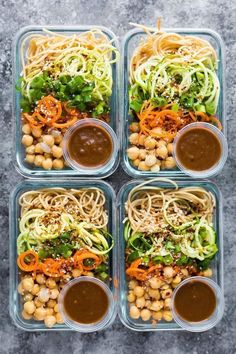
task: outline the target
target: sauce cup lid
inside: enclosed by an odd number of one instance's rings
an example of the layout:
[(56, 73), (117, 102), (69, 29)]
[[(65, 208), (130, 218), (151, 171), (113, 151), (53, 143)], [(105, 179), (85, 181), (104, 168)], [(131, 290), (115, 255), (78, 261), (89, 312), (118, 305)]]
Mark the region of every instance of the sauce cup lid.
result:
[[(66, 325), (72, 329), (79, 332), (88, 333), (101, 330), (108, 326), (114, 318), (115, 314), (115, 305), (113, 296), (112, 292), (108, 286), (102, 281), (94, 277), (85, 276), (81, 276), (70, 281), (65, 285), (60, 293), (58, 301), (59, 309), (61, 315)], [(96, 284), (102, 288), (106, 294), (108, 299), (108, 307), (107, 311), (102, 318), (98, 321), (94, 323), (84, 324), (86, 323), (80, 323), (70, 318), (67, 314), (64, 308), (63, 304), (64, 298), (68, 290), (74, 285), (84, 281), (91, 282)]]
[[(212, 328), (217, 325), (217, 324), (222, 318), (224, 310), (224, 298), (223, 293), (221, 289), (216, 282), (211, 279), (205, 277), (199, 276), (194, 276), (186, 279), (181, 282), (175, 289), (172, 296), (171, 301), (171, 308), (174, 319), (179, 326), (188, 331), (193, 332), (203, 332), (208, 330)], [(185, 284), (194, 281), (199, 281), (203, 282), (209, 286), (213, 290), (216, 297), (216, 306), (214, 311), (211, 316), (207, 319), (202, 321), (196, 322), (190, 322), (183, 319), (177, 312), (174, 305), (175, 297), (179, 289)]]
[[(84, 175), (88, 175), (100, 173), (106, 173), (110, 171), (115, 164), (119, 148), (119, 145), (117, 137), (114, 131), (110, 126), (110, 125), (98, 119), (94, 118), (85, 118), (78, 121), (69, 128), (64, 135), (62, 143), (63, 155), (65, 159), (69, 166), (75, 170)], [(105, 164), (93, 167), (88, 166), (84, 166), (78, 163), (78, 162), (71, 158), (68, 149), (68, 144), (69, 140), (74, 132), (79, 128), (87, 125), (91, 125), (103, 128), (111, 138), (112, 146), (112, 151), (109, 159)]]
[[(177, 134), (174, 140), (173, 145), (173, 155), (179, 169), (188, 175), (192, 177), (199, 178), (204, 178), (213, 176), (219, 173), (222, 169), (227, 159), (228, 153), (228, 146), (227, 141), (225, 136), (217, 127), (212, 124), (203, 122), (194, 122), (196, 123), (191, 123), (182, 128)], [(189, 130), (194, 128), (201, 128), (206, 129), (212, 132), (218, 139), (221, 145), (221, 155), (218, 162), (213, 166), (207, 170), (199, 171), (191, 170), (187, 168), (182, 164), (178, 158), (178, 154), (176, 152), (177, 144), (179, 139), (183, 134)]]

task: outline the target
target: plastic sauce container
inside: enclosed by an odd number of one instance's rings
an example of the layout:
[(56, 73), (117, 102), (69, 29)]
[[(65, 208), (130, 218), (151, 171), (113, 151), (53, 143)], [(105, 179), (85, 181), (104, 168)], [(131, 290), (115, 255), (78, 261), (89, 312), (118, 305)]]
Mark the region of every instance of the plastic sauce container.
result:
[(116, 163), (118, 151), (118, 140), (114, 131), (107, 123), (94, 118), (89, 118), (80, 120), (69, 129), (67, 131), (63, 139), (63, 143), (62, 145), (64, 157), (68, 164), (74, 169), (85, 174), (97, 174), (111, 170), (115, 163)]
[[(212, 280), (208, 278), (199, 276), (197, 276), (188, 278), (181, 282), (179, 286), (175, 290), (172, 297), (171, 305), (174, 321), (184, 329), (188, 331), (195, 332), (202, 332), (210, 329), (214, 327), (221, 319), (223, 315), (224, 307), (224, 299), (223, 294), (220, 287)], [(203, 305), (209, 300), (210, 291), (214, 296), (214, 305), (211, 312), (206, 316), (200, 320), (187, 320), (178, 310), (177, 297), (180, 302), (182, 294), (184, 305), (185, 303), (184, 309), (186, 313), (187, 302), (188, 298), (184, 297), (181, 291), (183, 291), (184, 287), (194, 285), (194, 283), (202, 284), (207, 286), (209, 295), (204, 298), (202, 293), (202, 299), (197, 298), (194, 300), (197, 295), (191, 287), (188, 291), (189, 301), (191, 301), (192, 306), (197, 305), (202, 307), (198, 309), (202, 311)], [(188, 316), (192, 317), (191, 315), (189, 310)], [(195, 317), (196, 315), (196, 308), (195, 310)], [(198, 313), (198, 317), (200, 316)]]
[[(98, 278), (83, 276), (72, 280), (65, 285), (59, 296), (59, 302), (58, 302), (61, 315), (66, 325), (72, 329), (77, 331), (87, 333), (101, 330), (107, 326), (113, 317), (114, 309), (114, 301), (112, 293), (108, 286)], [(105, 300), (105, 304), (101, 305), (101, 299)], [(90, 284), (90, 288), (85, 288)], [(79, 303), (79, 298), (83, 302)], [(71, 304), (67, 302), (71, 300)], [(102, 310), (98, 308), (102, 306)], [(97, 314), (93, 312), (97, 310)]]
[(228, 148), (227, 141), (223, 133), (218, 128), (213, 125), (208, 123), (196, 122), (188, 125), (181, 129), (177, 134), (174, 140), (174, 149), (173, 154), (179, 168), (185, 173), (196, 178), (206, 178), (218, 174), (222, 169), (227, 159), (228, 153)]

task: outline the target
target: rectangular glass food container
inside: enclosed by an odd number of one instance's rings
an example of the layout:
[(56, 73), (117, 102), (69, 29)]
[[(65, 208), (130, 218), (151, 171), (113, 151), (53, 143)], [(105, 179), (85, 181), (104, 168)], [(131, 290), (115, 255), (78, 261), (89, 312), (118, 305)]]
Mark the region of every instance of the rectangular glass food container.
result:
[(117, 245), (116, 228), (115, 205), (115, 194), (113, 188), (108, 183), (101, 181), (86, 181), (82, 180), (72, 181), (68, 181), (62, 180), (59, 182), (53, 180), (47, 181), (38, 180), (34, 181), (28, 180), (17, 185), (10, 195), (9, 206), (9, 220), (10, 264), (10, 279), (9, 302), (9, 309), (10, 315), (16, 326), (27, 331), (53, 331), (72, 330), (64, 324), (57, 324), (49, 329), (44, 325), (43, 321), (25, 320), (21, 317), (22, 307), (21, 295), (18, 294), (17, 287), (19, 283), (19, 270), (16, 263), (17, 253), (16, 241), (19, 234), (19, 219), (20, 213), (19, 198), (25, 191), (57, 187), (78, 189), (83, 188), (99, 188), (104, 192), (106, 199), (106, 207), (109, 216), (108, 231), (114, 236), (115, 245), (109, 255), (109, 286), (112, 291), (115, 303), (115, 307), (113, 315), (107, 326), (111, 325), (115, 318), (117, 313), (117, 263)]
[[(127, 156), (126, 151), (129, 145), (128, 137), (130, 133), (129, 126), (133, 119), (129, 112), (129, 66), (131, 57), (135, 49), (139, 45), (141, 40), (144, 39), (147, 34), (141, 29), (134, 29), (127, 32), (123, 40), (122, 47), (122, 64), (121, 91), (122, 95), (121, 100), (121, 113), (122, 111), (121, 127), (124, 137), (123, 143), (121, 148), (122, 150), (122, 165), (127, 174), (133, 177), (153, 177), (157, 176), (157, 173), (149, 171), (141, 171), (136, 168), (138, 167), (133, 166)], [(210, 42), (216, 51), (218, 59), (218, 69), (217, 73), (220, 84), (220, 93), (218, 109), (216, 114), (220, 121), (223, 127), (223, 132), (226, 136), (226, 124), (225, 101), (225, 71), (224, 44), (219, 34), (212, 30), (208, 29), (173, 28), (169, 29), (163, 29), (164, 32), (171, 32), (178, 33), (182, 35), (190, 35), (199, 37)], [(177, 168), (170, 170), (161, 170), (158, 172), (158, 176), (182, 176), (185, 174)]]
[[(85, 172), (83, 175), (69, 167), (67, 167), (61, 170), (48, 170), (29, 164), (25, 161), (25, 149), (21, 142), (22, 135), (21, 126), (21, 115), (20, 100), (21, 96), (20, 92), (16, 90), (16, 86), (19, 82), (20, 76), (22, 69), (22, 56), (26, 55), (27, 42), (24, 50), (21, 54), (21, 45), (23, 40), (30, 35), (42, 35), (44, 28), (54, 32), (60, 33), (64, 35), (69, 35), (86, 32), (94, 28), (101, 30), (112, 42), (115, 47), (119, 50), (119, 44), (117, 38), (113, 32), (107, 28), (102, 26), (26, 26), (19, 31), (16, 36), (13, 45), (13, 120), (14, 138), (13, 159), (15, 166), (19, 173), (25, 177), (32, 178), (36, 178), (47, 177), (51, 178), (56, 177), (82, 177), (105, 178), (114, 172), (118, 166), (119, 162), (119, 152), (113, 166), (108, 171), (106, 170), (101, 172), (95, 176)], [(119, 95), (119, 62), (112, 64), (112, 70), (113, 84), (112, 95), (110, 99), (110, 125), (118, 136), (119, 134), (119, 105), (118, 97)]]
[[(132, 188), (145, 181), (143, 180), (134, 180), (125, 184), (121, 189), (118, 195), (117, 201), (118, 205), (117, 212), (118, 225), (119, 243), (118, 247), (119, 271), (119, 316), (122, 323), (131, 330), (140, 331), (180, 330), (183, 330), (174, 322), (160, 322), (156, 325), (139, 320), (132, 319), (129, 315), (129, 307), (127, 299), (127, 284), (125, 272), (125, 253), (124, 226), (123, 221), (125, 217), (125, 210), (124, 206), (128, 195)], [(220, 287), (223, 293), (223, 236), (222, 203), (221, 193), (216, 184), (208, 180), (181, 179), (177, 177), (173, 179), (177, 183), (179, 187), (189, 187), (193, 186), (202, 187), (212, 193), (216, 200), (216, 204), (213, 219), (213, 223), (216, 230), (217, 238), (218, 252), (210, 266), (213, 272), (212, 278)], [(166, 182), (152, 182), (151, 185), (166, 188), (175, 188)]]

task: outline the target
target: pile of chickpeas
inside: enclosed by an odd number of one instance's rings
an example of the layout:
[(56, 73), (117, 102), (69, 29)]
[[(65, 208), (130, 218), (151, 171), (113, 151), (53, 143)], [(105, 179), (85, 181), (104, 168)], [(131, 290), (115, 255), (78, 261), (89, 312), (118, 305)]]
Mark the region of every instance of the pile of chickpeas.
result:
[(38, 167), (41, 167), (46, 170), (56, 169), (58, 170), (63, 169), (65, 162), (63, 157), (62, 142), (63, 136), (63, 132), (56, 129), (49, 131), (45, 134), (41, 128), (33, 128), (27, 123), (23, 123), (22, 128), (23, 136), (21, 142), (25, 147), (26, 155), (25, 159), (29, 164), (33, 164)]
[(37, 321), (44, 321), (45, 325), (50, 328), (54, 326), (57, 322), (59, 324), (63, 323), (62, 317), (59, 312), (58, 303), (58, 298), (61, 285), (57, 282), (60, 280), (47, 277), (43, 274), (37, 274), (35, 281), (32, 276), (24, 276), (18, 286), (18, 291), (22, 296), (24, 304), (23, 305), (22, 317), (26, 320), (30, 320), (33, 319)]
[[(167, 266), (163, 268), (163, 280), (155, 276), (144, 282), (133, 279), (128, 282), (129, 291), (127, 297), (129, 304), (129, 313), (131, 318), (137, 320), (141, 318), (144, 321), (152, 320), (153, 324), (155, 324), (159, 321), (163, 320), (169, 322), (171, 322), (173, 318), (170, 306), (171, 306), (171, 297), (174, 289), (178, 286), (181, 281), (190, 276), (189, 272), (186, 268), (182, 268), (177, 272), (172, 266)], [(197, 274), (202, 276), (211, 277), (212, 275), (212, 269), (208, 269)]]
[[(173, 143), (168, 142), (163, 139), (156, 138), (142, 134), (139, 134), (140, 128), (138, 122), (133, 122), (130, 126), (130, 130), (132, 133), (129, 137), (129, 141), (132, 146), (127, 149), (127, 156), (132, 162), (134, 166), (143, 171), (147, 171), (158, 172), (162, 169), (172, 169), (176, 167), (176, 163), (173, 157)], [(159, 129), (158, 127), (153, 129), (154, 132), (158, 133)]]

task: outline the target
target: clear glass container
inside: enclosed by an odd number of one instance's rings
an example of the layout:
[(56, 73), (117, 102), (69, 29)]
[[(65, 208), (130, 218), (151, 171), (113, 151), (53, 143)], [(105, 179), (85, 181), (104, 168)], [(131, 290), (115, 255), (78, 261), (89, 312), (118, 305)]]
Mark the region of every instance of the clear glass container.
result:
[[(63, 147), (63, 153), (64, 157), (67, 162), (72, 168), (85, 175), (93, 174), (94, 175), (98, 175), (103, 172), (105, 173), (113, 168), (114, 164), (116, 164), (119, 145), (118, 140), (115, 133), (111, 127), (106, 123), (94, 118), (90, 119), (84, 119), (79, 121), (70, 127), (64, 135), (62, 147)], [(110, 137), (112, 144), (112, 151), (110, 157), (107, 162), (103, 165), (93, 167), (83, 166), (78, 163), (73, 159), (71, 158), (67, 147), (69, 140), (75, 131), (80, 127), (85, 126), (89, 126), (87, 125), (103, 128), (107, 133)]]
[[(127, 299), (127, 294), (128, 290), (127, 285), (127, 281), (125, 271), (125, 248), (126, 246), (124, 238), (124, 226), (123, 221), (126, 216), (124, 204), (127, 200), (128, 195), (132, 188), (144, 182), (144, 180), (132, 180), (124, 185), (119, 192), (117, 199), (118, 207), (117, 213), (118, 225), (119, 243), (118, 248), (119, 256), (119, 316), (122, 323), (130, 329), (137, 331), (150, 331), (173, 330), (179, 330), (183, 329), (174, 321), (170, 322), (159, 321), (158, 324), (152, 324), (151, 321), (145, 322), (140, 319), (136, 320), (131, 318), (129, 314), (129, 305)], [(172, 179), (177, 183), (179, 187), (202, 187), (212, 193), (215, 198), (216, 202), (213, 218), (214, 229), (216, 230), (217, 238), (218, 251), (210, 266), (213, 272), (212, 279), (220, 286), (223, 295), (223, 231), (222, 208), (222, 200), (221, 193), (216, 184), (208, 180), (199, 180), (188, 178), (185, 179), (176, 177)], [(163, 181), (164, 182), (152, 182), (151, 185), (166, 188), (174, 188), (173, 185)]]
[[(224, 298), (220, 287), (212, 280), (206, 277), (198, 276), (194, 276), (196, 277), (191, 277), (186, 279), (179, 284), (177, 288), (175, 288), (171, 301), (171, 305), (173, 316), (176, 322), (184, 329), (191, 332), (201, 332), (206, 331), (212, 328), (217, 325), (217, 324), (222, 318), (224, 310)], [(213, 291), (215, 295), (216, 299), (216, 307), (214, 311), (211, 316), (207, 319), (202, 321), (196, 322), (189, 322), (183, 319), (178, 313), (175, 309), (174, 303), (175, 297), (180, 288), (186, 284), (190, 282), (194, 282), (195, 281), (203, 282), (208, 285)]]
[(22, 299), (20, 294), (18, 294), (17, 287), (19, 283), (19, 270), (16, 263), (17, 257), (17, 250), (16, 241), (19, 234), (19, 227), (20, 207), (18, 202), (20, 197), (23, 193), (28, 191), (49, 188), (53, 188), (57, 187), (62, 188), (71, 188), (75, 189), (86, 188), (100, 188), (104, 193), (106, 198), (106, 202), (105, 206), (108, 212), (109, 217), (108, 224), (108, 230), (114, 237), (115, 244), (109, 255), (109, 278), (107, 284), (112, 292), (114, 300), (114, 307), (112, 315), (104, 328), (105, 328), (112, 324), (116, 316), (117, 312), (117, 245), (116, 221), (115, 208), (115, 194), (113, 189), (107, 182), (92, 180), (84, 180), (68, 181), (62, 180), (58, 181), (52, 180), (39, 180), (35, 181), (31, 180), (27, 180), (17, 185), (10, 195), (9, 204), (9, 222), (10, 272), (9, 308), (10, 316), (17, 327), (27, 331), (43, 331), (72, 330), (66, 324), (57, 324), (49, 329), (44, 325), (43, 321), (27, 320), (24, 319), (21, 314), (23, 307)]
[[(119, 50), (119, 44), (117, 38), (113, 32), (106, 27), (98, 26), (84, 26), (28, 26), (21, 29), (16, 35), (13, 45), (13, 120), (14, 138), (13, 159), (15, 166), (19, 173), (25, 177), (32, 178), (44, 178), (71, 177), (69, 178), (83, 177), (83, 173), (76, 171), (70, 167), (66, 167), (61, 170), (48, 170), (29, 164), (25, 161), (25, 148), (21, 143), (22, 134), (21, 127), (21, 116), (20, 101), (21, 95), (15, 88), (19, 81), (22, 68), (21, 45), (25, 38), (31, 35), (43, 35), (43, 28), (66, 35), (85, 32), (94, 28), (100, 29), (111, 40), (113, 45)], [(119, 130), (119, 108), (118, 104), (119, 88), (119, 62), (112, 64), (112, 70), (113, 84), (112, 95), (110, 99), (110, 125), (118, 136)], [(119, 162), (119, 154), (118, 154), (115, 162), (109, 171), (102, 171), (96, 175), (90, 175), (90, 177), (97, 178), (105, 178), (114, 172), (118, 166)], [(25, 49), (22, 54), (25, 57), (27, 45), (26, 41)]]
[[(186, 126), (179, 131), (176, 136), (173, 143), (173, 155), (180, 170), (194, 178), (208, 178), (217, 175), (222, 170), (227, 159), (228, 153), (228, 146), (227, 141), (224, 135), (218, 128), (211, 124), (207, 123), (199, 122), (195, 122), (197, 123), (192, 123)], [(194, 128), (205, 129), (213, 133), (219, 141), (221, 146), (221, 155), (219, 161), (209, 169), (201, 171), (196, 171), (185, 168), (179, 159), (177, 154), (176, 147), (178, 143), (178, 139), (186, 132)]]
[[(121, 101), (121, 127), (124, 137), (121, 148), (122, 158), (122, 165), (127, 174), (133, 177), (154, 177), (183, 176), (185, 173), (177, 168), (169, 170), (161, 170), (157, 173), (150, 171), (140, 171), (137, 167), (133, 166), (129, 159), (128, 159), (126, 151), (129, 146), (128, 136), (130, 135), (129, 126), (133, 119), (131, 115), (129, 115), (129, 70), (130, 60), (135, 48), (139, 45), (141, 40), (148, 35), (141, 29), (139, 28), (128, 31), (124, 38), (122, 46), (122, 68), (123, 68), (121, 80), (121, 94), (122, 92)], [(164, 27), (163, 31), (169, 32), (173, 32), (185, 35), (197, 36), (210, 42), (215, 49), (218, 57), (218, 69), (217, 73), (220, 84), (220, 93), (218, 109), (216, 114), (220, 121), (223, 127), (223, 132), (226, 137), (226, 130), (225, 91), (225, 55), (224, 44), (220, 36), (216, 32), (209, 29), (174, 28), (165, 29)]]

